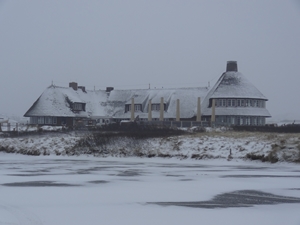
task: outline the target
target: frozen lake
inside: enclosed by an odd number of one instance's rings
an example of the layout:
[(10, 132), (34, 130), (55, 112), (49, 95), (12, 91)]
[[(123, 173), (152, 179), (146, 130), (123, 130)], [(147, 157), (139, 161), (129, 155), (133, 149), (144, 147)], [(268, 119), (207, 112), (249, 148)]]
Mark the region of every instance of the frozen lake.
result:
[(200, 222), (204, 224), (258, 224), (291, 224), (300, 225), (300, 165), (281, 163), (274, 164), (240, 161), (212, 160), (193, 160), (122, 158), (99, 158), (83, 156), (75, 157), (41, 156), (36, 157), (8, 154), (0, 154), (0, 224), (73, 224), (163, 224), (195, 224)]

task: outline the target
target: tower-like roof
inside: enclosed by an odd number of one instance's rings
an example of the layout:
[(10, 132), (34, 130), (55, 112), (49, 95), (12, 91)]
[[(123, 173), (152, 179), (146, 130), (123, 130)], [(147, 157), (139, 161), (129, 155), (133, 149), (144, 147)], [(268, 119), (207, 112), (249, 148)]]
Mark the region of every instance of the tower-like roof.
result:
[(215, 85), (212, 89), (213, 91), (211, 94), (210, 98), (245, 98), (260, 99), (267, 100), (267, 98), (251, 83), (246, 79), (242, 73), (233, 71), (229, 71), (224, 73), (223, 73)]
[[(223, 73), (216, 83), (211, 89), (202, 103), (203, 107), (203, 115), (211, 115), (211, 108), (209, 105), (210, 99), (230, 98), (235, 99), (233, 98), (250, 99), (259, 99), (267, 101), (268, 99), (241, 73), (237, 69), (237, 61), (227, 61), (227, 67), (226, 72)], [(241, 109), (234, 107), (228, 107), (224, 108), (220, 107), (221, 108), (216, 108), (216, 115), (236, 115), (263, 116), (270, 117), (270, 114), (266, 108), (249, 108)]]

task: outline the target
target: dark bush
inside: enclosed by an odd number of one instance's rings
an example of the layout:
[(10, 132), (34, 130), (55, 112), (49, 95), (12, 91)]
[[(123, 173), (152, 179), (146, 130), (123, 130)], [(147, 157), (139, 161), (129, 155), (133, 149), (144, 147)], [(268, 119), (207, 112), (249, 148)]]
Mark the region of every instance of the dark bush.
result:
[(257, 160), (266, 161), (264, 160), (265, 156), (264, 154), (261, 155), (252, 153), (248, 153), (246, 156), (246, 158), (253, 160)]
[(263, 154), (261, 155), (252, 153), (248, 153), (246, 156), (246, 158), (253, 160), (259, 160), (263, 162), (268, 162), (275, 163), (279, 161), (279, 160), (275, 154), (271, 153), (266, 156)]
[(296, 124), (288, 124), (290, 125), (276, 126), (272, 126), (268, 125), (264, 126), (232, 126), (232, 129), (235, 131), (242, 131), (261, 132), (268, 132), (287, 133), (300, 133), (300, 125)]

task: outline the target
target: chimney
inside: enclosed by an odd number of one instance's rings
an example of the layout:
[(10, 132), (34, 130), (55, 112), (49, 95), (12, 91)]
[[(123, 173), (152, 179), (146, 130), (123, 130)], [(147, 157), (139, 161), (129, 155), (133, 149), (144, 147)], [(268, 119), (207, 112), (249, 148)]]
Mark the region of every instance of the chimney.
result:
[(106, 92), (110, 92), (115, 89), (113, 88), (115, 87), (106, 87)]
[(69, 87), (72, 87), (76, 92), (78, 88), (78, 84), (75, 82), (70, 82), (69, 85)]
[(227, 61), (227, 65), (226, 72), (232, 72), (230, 71), (234, 72), (237, 72), (238, 70), (237, 65), (237, 61)]
[(78, 89), (80, 89), (84, 92), (86, 92), (85, 87), (86, 86), (78, 86)]

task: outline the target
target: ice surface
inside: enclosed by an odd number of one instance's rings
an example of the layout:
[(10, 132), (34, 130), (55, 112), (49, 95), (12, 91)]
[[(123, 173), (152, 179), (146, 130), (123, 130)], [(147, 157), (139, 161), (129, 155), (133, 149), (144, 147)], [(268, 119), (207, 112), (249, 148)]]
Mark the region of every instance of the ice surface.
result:
[[(39, 224), (52, 225), (63, 224), (67, 225), (98, 224), (138, 224), (200, 224), (245, 225), (261, 224), (280, 225), (284, 224), (295, 225), (300, 224), (299, 208), (300, 204), (255, 205), (251, 207), (237, 207), (209, 209), (184, 207), (180, 206), (161, 206), (153, 204), (147, 204), (147, 202), (176, 202), (209, 201), (219, 194), (237, 191), (250, 190), (288, 197), (300, 198), (300, 179), (292, 176), (300, 175), (299, 165), (282, 163), (277, 165), (253, 162), (241, 162), (221, 160), (209, 160), (203, 161), (166, 159), (112, 158), (99, 158), (83, 156), (75, 157), (42, 156), (34, 157), (0, 153), (0, 224)], [(235, 177), (231, 175), (264, 175), (267, 177)], [(28, 185), (4, 185), (13, 183), (18, 184), (22, 183)], [(271, 175), (282, 175), (277, 177)], [(64, 186), (58, 184), (69, 184)]]

